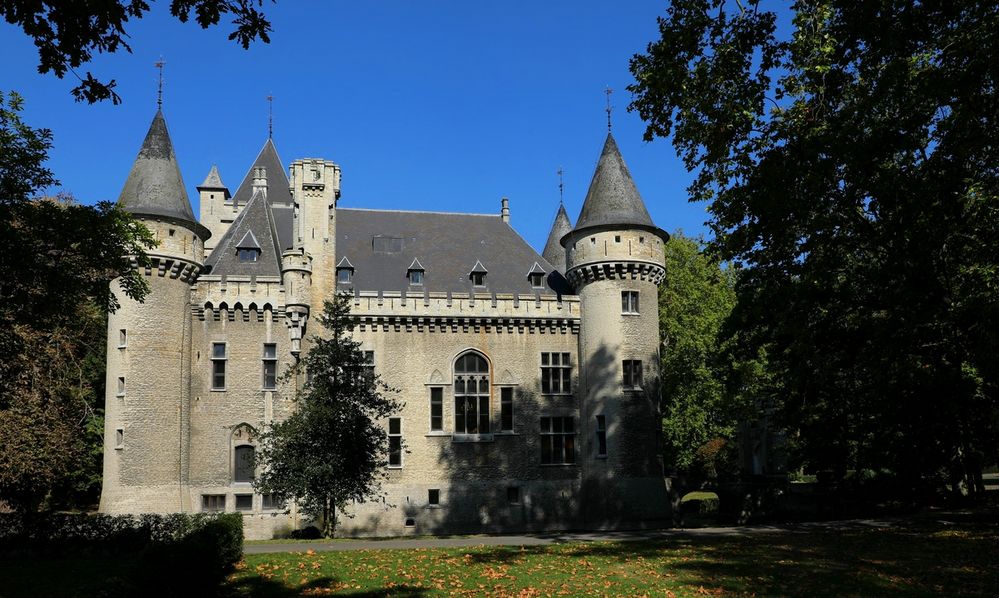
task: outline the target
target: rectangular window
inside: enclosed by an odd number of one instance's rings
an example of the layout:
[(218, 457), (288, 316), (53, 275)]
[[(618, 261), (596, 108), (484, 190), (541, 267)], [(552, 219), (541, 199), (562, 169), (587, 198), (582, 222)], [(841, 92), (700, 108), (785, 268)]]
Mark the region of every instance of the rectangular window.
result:
[(474, 286), (485, 286), (485, 280), (486, 274), (481, 272), (474, 272), (470, 275)]
[(596, 433), (597, 457), (607, 457), (607, 452), (606, 421), (604, 415), (596, 415)]
[(398, 468), (402, 468), (402, 445), (401, 418), (389, 418), (389, 428), (388, 432), (389, 450), (389, 467)]
[(440, 489), (428, 489), (428, 504), (436, 506), (440, 504)]
[(235, 494), (235, 509), (238, 511), (252, 511), (253, 507), (253, 494)]
[(352, 274), (352, 270), (348, 268), (338, 268), (337, 271), (337, 282), (339, 283), (346, 284), (351, 282)]
[(430, 388), (430, 432), (443, 432), (443, 388), (438, 387)]
[(642, 360), (623, 360), (623, 384), (625, 388), (641, 388), (642, 384)]
[(212, 343), (212, 390), (224, 390), (226, 385), (226, 343)]
[(627, 314), (639, 314), (639, 291), (622, 291), (622, 313)]
[(374, 380), (375, 357), (374, 351), (364, 351), (364, 373), (366, 380), (370, 381)]
[(125, 377), (118, 377), (117, 382), (117, 397), (121, 397), (125, 396), (126, 390), (126, 384)]
[(532, 273), (529, 275), (531, 286), (534, 288), (544, 288), (544, 273)]
[(571, 394), (571, 374), (572, 370), (569, 353), (565, 352), (541, 353), (541, 388), (542, 394)]
[(271, 390), (276, 388), (276, 375), (277, 369), (276, 344), (272, 343), (265, 343), (263, 346), (263, 358), (262, 362), (263, 370), (263, 388), (267, 390)]
[(507, 502), (510, 504), (520, 504), (521, 500), (520, 491), (520, 486), (508, 486), (507, 489)]
[(207, 512), (221, 512), (225, 510), (226, 495), (222, 494), (202, 494), (202, 511)]
[(541, 464), (575, 464), (575, 434), (573, 417), (542, 417), (540, 422), (541, 444)]
[(124, 441), (124, 431), (121, 427), (115, 430), (115, 449), (123, 449)]
[(512, 432), (514, 428), (513, 409), (513, 387), (501, 387), (501, 394), (500, 423), (500, 431)]
[(125, 348), (127, 345), (127, 329), (119, 329), (119, 339), (118, 348)]
[(281, 495), (274, 493), (267, 493), (262, 495), (262, 509), (267, 510), (282, 510), (286, 509), (286, 499)]
[(423, 276), (424, 272), (421, 270), (410, 270), (409, 273), (410, 285), (423, 285)]

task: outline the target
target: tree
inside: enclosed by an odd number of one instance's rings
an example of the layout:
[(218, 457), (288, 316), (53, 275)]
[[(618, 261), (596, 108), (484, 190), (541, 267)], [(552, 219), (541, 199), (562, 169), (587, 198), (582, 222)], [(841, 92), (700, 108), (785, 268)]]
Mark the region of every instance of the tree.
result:
[(366, 360), (359, 343), (351, 338), (354, 325), (349, 313), (350, 295), (339, 294), (327, 301), (317, 321), (324, 331), (323, 336), (313, 336), (311, 348), (303, 359), (290, 369), (288, 377), (305, 377), (306, 381), (296, 398), (296, 410), (287, 419), (272, 426), (262, 434), (258, 460), (263, 470), (255, 483), (257, 490), (294, 498), (307, 514), (322, 521), (324, 538), (335, 534), (337, 511), (343, 511), (350, 501), (362, 502), (379, 495), (387, 464), (388, 438), (385, 428), (377, 422), (401, 410), (402, 404), (386, 394), (395, 392), (384, 384)]
[(996, 458), (999, 353), (999, 168), (997, 81), (999, 77), (999, 7), (993, 2), (966, 0), (936, 2), (907, 0), (795, 2), (790, 34), (780, 35), (777, 16), (754, 0), (675, 0), (659, 23), (661, 38), (631, 60), (633, 107), (647, 123), (646, 138), (673, 136), (674, 147), (697, 177), (689, 189), (692, 201), (708, 201), (715, 238), (709, 249), (744, 266), (732, 321), (743, 352), (767, 351), (779, 416), (798, 441), (798, 458), (803, 465), (844, 475), (850, 470), (879, 473), (900, 482), (895, 490), (910, 494), (940, 485), (943, 472), (981, 450)]
[(149, 292), (143, 277), (130, 266), (133, 258), (140, 266), (149, 263), (145, 251), (156, 243), (147, 229), (108, 201), (94, 206), (77, 205), (70, 197), (31, 199), (39, 185), (55, 184), (52, 174), (44, 165), (52, 135), (45, 129), (34, 129), (20, 120), (20, 96), (0, 92), (0, 319), (0, 447), (0, 498), (21, 511), (32, 512), (53, 492), (74, 485), (92, 486), (94, 472), (80, 472), (81, 457), (94, 466), (95, 460), (82, 439), (98, 440), (92, 433), (103, 403), (103, 376), (95, 369), (94, 354), (104, 352), (105, 315), (119, 304), (109, 284), (117, 278), (125, 295), (139, 301)]
[[(125, 27), (130, 18), (140, 19), (151, 9), (147, 0), (117, 0), (106, 2), (67, 2), (59, 0), (1, 0), (0, 7), (7, 22), (21, 27), (25, 34), (33, 39), (39, 53), (39, 73), (53, 72), (60, 79), (70, 72), (81, 81), (71, 92), (77, 100), (93, 103), (110, 99), (116, 105), (122, 100), (115, 91), (116, 80), (100, 81), (89, 70), (82, 76), (76, 70), (92, 60), (94, 54), (113, 53), (121, 49), (131, 52)], [(203, 28), (218, 24), (222, 16), (232, 14), (235, 28), (229, 35), (229, 40), (235, 40), (246, 49), (256, 39), (269, 43), (270, 24), (258, 7), (263, 6), (263, 0), (170, 0), (170, 13), (182, 22), (187, 22), (193, 12), (196, 22)]]

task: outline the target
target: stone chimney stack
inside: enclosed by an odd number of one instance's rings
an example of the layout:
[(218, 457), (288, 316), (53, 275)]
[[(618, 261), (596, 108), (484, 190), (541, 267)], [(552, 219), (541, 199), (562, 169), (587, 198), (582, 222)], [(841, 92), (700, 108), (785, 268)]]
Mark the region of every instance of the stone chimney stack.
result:
[(501, 200), (501, 218), (503, 222), (509, 223), (510, 219), (509, 199), (504, 196)]
[(254, 193), (258, 190), (260, 190), (266, 198), (267, 189), (267, 180), (266, 169), (263, 167), (255, 167), (253, 170), (253, 179), (252, 188)]

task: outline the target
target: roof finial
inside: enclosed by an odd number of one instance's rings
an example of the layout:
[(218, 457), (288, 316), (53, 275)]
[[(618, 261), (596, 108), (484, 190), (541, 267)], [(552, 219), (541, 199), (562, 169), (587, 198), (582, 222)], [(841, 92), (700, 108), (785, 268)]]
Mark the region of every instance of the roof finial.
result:
[(604, 92), (607, 97), (607, 104), (605, 110), (607, 114), (607, 126), (609, 133), (612, 127), (611, 118), (612, 109), (611, 102), (611, 94), (613, 93), (613, 89), (608, 86)]
[(273, 95), (269, 94), (266, 98), (269, 104), (268, 134), (268, 139), (272, 138), (273, 130)]
[(153, 65), (158, 68), (159, 72), (158, 83), (158, 90), (157, 103), (158, 109), (162, 107), (163, 74), (163, 68), (166, 63), (160, 55), (160, 59)]
[(557, 169), (557, 174), (559, 178), (560, 205), (564, 205), (564, 191), (563, 176), (564, 172), (561, 166)]

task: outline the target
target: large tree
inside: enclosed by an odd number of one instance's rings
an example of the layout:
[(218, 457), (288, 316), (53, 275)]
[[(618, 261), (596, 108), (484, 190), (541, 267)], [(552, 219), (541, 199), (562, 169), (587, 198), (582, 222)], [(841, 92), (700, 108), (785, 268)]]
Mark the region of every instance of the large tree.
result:
[[(294, 499), (307, 514), (322, 522), (324, 537), (333, 537), (339, 513), (352, 501), (363, 502), (379, 495), (390, 446), (383, 420), (401, 409), (402, 405), (390, 395), (395, 392), (383, 383), (351, 335), (354, 325), (349, 313), (351, 300), (349, 295), (339, 294), (324, 303), (324, 309), (317, 319), (323, 333), (313, 336), (311, 347), (305, 356), (289, 370), (288, 379), (306, 379), (296, 398), (295, 410), (288, 418), (271, 426), (261, 437), (261, 450), (257, 459), (263, 471), (254, 484), (260, 492), (274, 493)], [(390, 448), (396, 451), (404, 450), (401, 444)]]
[(0, 447), (0, 499), (21, 510), (32, 511), (49, 495), (74, 485), (79, 489), (92, 488), (94, 471), (81, 471), (81, 463), (98, 463), (84, 439), (99, 440), (94, 434), (103, 404), (101, 357), (105, 349), (105, 314), (117, 308), (118, 301), (109, 283), (117, 277), (126, 296), (140, 301), (149, 290), (143, 278), (131, 267), (130, 258), (148, 264), (144, 251), (155, 244), (150, 232), (115, 205), (107, 202), (92, 206), (79, 205), (67, 197), (33, 199), (40, 186), (55, 184), (52, 174), (44, 166), (52, 135), (47, 130), (32, 128), (20, 120), (21, 101), (17, 94), (0, 92)]
[(937, 485), (946, 469), (996, 453), (999, 368), (999, 147), (999, 5), (992, 1), (824, 0), (794, 2), (787, 32), (778, 27), (779, 16), (753, 0), (674, 0), (659, 24), (662, 37), (632, 59), (634, 108), (647, 122), (646, 139), (669, 136), (695, 178), (689, 189), (692, 201), (709, 201), (715, 252), (744, 266), (733, 321), (745, 351), (767, 350), (782, 418), (796, 439), (801, 462), (815, 469), (880, 471), (897, 479), (905, 491)]
[[(150, 10), (150, 0), (113, 0), (97, 2), (57, 0), (0, 0), (0, 10), (7, 22), (20, 27), (34, 41), (39, 53), (38, 71), (43, 74), (51, 72), (61, 79), (69, 72), (81, 82), (71, 91), (77, 100), (93, 103), (110, 99), (116, 104), (120, 103), (114, 79), (103, 81), (94, 77), (91, 72), (79, 73), (77, 69), (90, 62), (94, 54), (113, 53), (121, 49), (131, 52), (125, 28), (131, 18), (139, 19)], [(203, 28), (218, 24), (223, 15), (231, 15), (234, 28), (228, 37), (246, 48), (257, 38), (268, 44), (271, 25), (260, 9), (264, 0), (170, 0), (170, 13), (182, 22), (187, 22), (193, 13), (196, 22)]]

